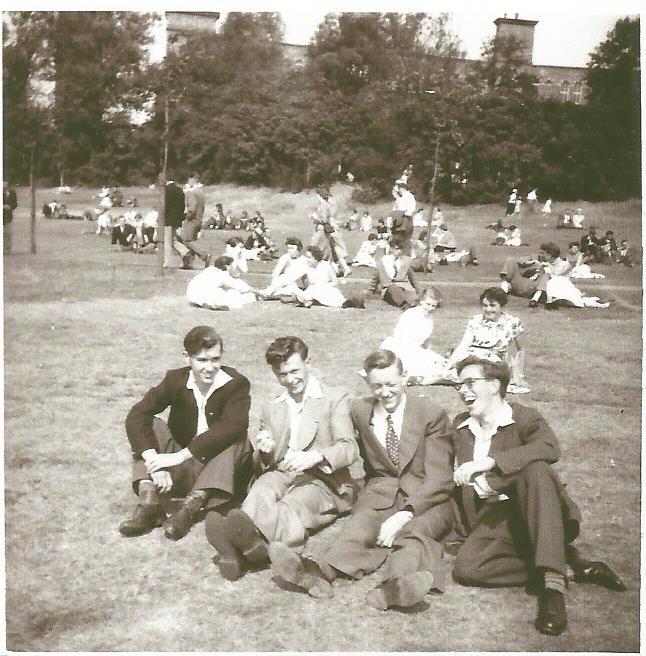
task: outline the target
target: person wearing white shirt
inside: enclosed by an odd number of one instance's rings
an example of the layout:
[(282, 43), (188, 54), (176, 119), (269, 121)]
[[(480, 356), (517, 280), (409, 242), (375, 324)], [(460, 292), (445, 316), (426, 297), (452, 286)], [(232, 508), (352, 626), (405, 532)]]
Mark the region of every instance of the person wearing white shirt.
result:
[(420, 602), (431, 589), (443, 591), (446, 573), (442, 561), (442, 549), (438, 541), (452, 526), (451, 505), (449, 501), (452, 473), (448, 418), (443, 410), (429, 400), (407, 395), (405, 391), (406, 380), (401, 362), (391, 350), (377, 350), (365, 359), (366, 381), (372, 394), (352, 401), (351, 408), (353, 422), (360, 439), (367, 480), (350, 517), (334, 541), (324, 552), (314, 558), (305, 558), (281, 544), (270, 544), (269, 552), (274, 573), (317, 598), (330, 598), (334, 593), (332, 581), (341, 576), (360, 579), (379, 569), (380, 583), (367, 593), (366, 604), (380, 610), (396, 607), (408, 607)]
[(270, 285), (261, 291), (261, 297), (265, 299), (276, 298), (283, 296), (295, 296), (299, 289), (298, 282), (307, 272), (308, 266), (306, 258), (302, 255), (303, 249), (303, 245), (300, 239), (293, 237), (288, 237), (286, 241), (287, 253), (281, 256), (276, 264), (272, 273), (272, 279)]
[(393, 206), (392, 217), (393, 222), (391, 230), (393, 237), (398, 236), (403, 240), (403, 250), (405, 254), (410, 254), (410, 244), (414, 228), (413, 225), (413, 218), (416, 208), (416, 201), (414, 195), (409, 191), (406, 183), (399, 180), (393, 191), (395, 201)]
[(455, 457), (454, 482), (462, 489), (455, 497), (465, 539), (457, 553), (453, 574), (455, 580), (463, 585), (493, 587), (526, 585), (531, 579), (539, 583), (538, 610), (535, 625), (539, 632), (549, 635), (559, 635), (567, 626), (565, 599), (567, 565), (571, 566), (576, 580), (600, 584), (615, 590), (624, 590), (624, 585), (606, 564), (583, 560), (571, 544), (578, 534), (581, 517), (580, 512), (551, 466), (560, 456), (558, 440), (544, 418), (535, 409), (507, 402), (505, 398), (511, 372), (506, 364), (469, 356), (458, 364), (458, 390), (468, 410), (454, 419), (453, 442)]
[(354, 466), (358, 478), (362, 477), (358, 446), (355, 439), (346, 391), (324, 387), (311, 373), (308, 347), (299, 337), (289, 336), (276, 339), (267, 349), (265, 358), (284, 391), (263, 409), (259, 430), (254, 440), (254, 463), (258, 476), (240, 509), (232, 510), (222, 524), (214, 543), (219, 552), (232, 555), (220, 561), (219, 567), (223, 577), (234, 580), (243, 575), (249, 563), (260, 564), (268, 559), (268, 545), (276, 542), (296, 548), (302, 547), (310, 532), (332, 523), (339, 514), (349, 511), (355, 499), (358, 481), (354, 481), (350, 467)]

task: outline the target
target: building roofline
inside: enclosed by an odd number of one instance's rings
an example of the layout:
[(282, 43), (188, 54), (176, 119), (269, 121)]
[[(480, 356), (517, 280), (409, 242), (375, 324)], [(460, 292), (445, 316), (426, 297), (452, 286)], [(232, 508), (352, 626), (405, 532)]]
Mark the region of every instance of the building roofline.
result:
[(493, 21), (496, 26), (498, 26), (501, 24), (510, 24), (528, 26), (535, 26), (539, 21), (528, 20), (513, 18), (502, 17), (504, 18), (498, 18)]
[(179, 11), (166, 11), (165, 14), (167, 15), (171, 14), (176, 15), (184, 15), (195, 16), (209, 17), (217, 16), (216, 21), (220, 16), (220, 12), (215, 11), (211, 12), (201, 12)]

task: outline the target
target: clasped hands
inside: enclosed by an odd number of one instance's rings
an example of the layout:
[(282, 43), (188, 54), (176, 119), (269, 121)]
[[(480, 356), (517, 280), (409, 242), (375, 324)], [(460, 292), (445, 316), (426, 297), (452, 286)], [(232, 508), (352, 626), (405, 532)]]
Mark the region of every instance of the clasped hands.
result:
[[(314, 449), (307, 451), (293, 451), (289, 448), (285, 456), (277, 466), (278, 470), (283, 472), (300, 473), (310, 469), (323, 462), (323, 457), (321, 453)], [(256, 435), (255, 448), (262, 453), (267, 454), (273, 453), (276, 447), (276, 442), (268, 430), (262, 430)]]
[(456, 485), (468, 485), (472, 482), (472, 478), (477, 475), (491, 470), (495, 466), (495, 462), (493, 458), (487, 456), (477, 460), (472, 460), (464, 463), (455, 470), (453, 478)]

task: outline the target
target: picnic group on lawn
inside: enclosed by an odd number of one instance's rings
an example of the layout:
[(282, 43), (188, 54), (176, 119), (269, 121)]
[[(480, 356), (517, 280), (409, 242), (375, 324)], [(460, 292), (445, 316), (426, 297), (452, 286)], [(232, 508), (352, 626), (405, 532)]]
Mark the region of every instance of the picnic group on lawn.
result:
[[(606, 563), (583, 557), (573, 544), (580, 531), (581, 513), (553, 466), (561, 457), (558, 438), (538, 410), (509, 401), (509, 395), (530, 392), (524, 373), (523, 324), (504, 310), (510, 295), (529, 297), (530, 307), (608, 307), (599, 297), (585, 297), (569, 279), (571, 264), (552, 241), (542, 244), (536, 259), (506, 258), (498, 285), (480, 293), (481, 312), (468, 320), (463, 337), (453, 350), (443, 355), (432, 351), (433, 312), (442, 301), (435, 287), (421, 288), (415, 275), (415, 199), (406, 186), (413, 167), (408, 167), (394, 186), (395, 203), (386, 231), (373, 239), (386, 247), (374, 263), (371, 290), (403, 312), (378, 349), (366, 355), (360, 372), (370, 393), (362, 398), (351, 398), (347, 391), (322, 384), (313, 373), (309, 347), (298, 335), (277, 336), (263, 352), (281, 390), (274, 398), (263, 399), (259, 429), (249, 434), (250, 380), (226, 362), (224, 340), (212, 326), (196, 325), (182, 340), (186, 367), (172, 370), (131, 407), (125, 425), (133, 456), (132, 487), (138, 498), (135, 512), (118, 527), (124, 537), (140, 536), (160, 527), (167, 538), (180, 541), (203, 517), (207, 541), (215, 548), (213, 560), (223, 578), (234, 582), (252, 568), (270, 567), (274, 575), (315, 598), (333, 598), (336, 578), (357, 580), (378, 570), (378, 585), (367, 593), (366, 604), (380, 610), (415, 606), (431, 591), (444, 592), (449, 575), (462, 586), (523, 586), (537, 595), (536, 629), (546, 635), (559, 635), (567, 628), (566, 591), (571, 582), (596, 584), (620, 592), (626, 587)], [(246, 270), (243, 240), (228, 240), (224, 254), (214, 258), (197, 249), (197, 229), (180, 239), (185, 263), (200, 256), (207, 266), (188, 284), (188, 302), (209, 309), (241, 308), (250, 303), (278, 299), (301, 306), (364, 307), (361, 299), (344, 297), (336, 281), (348, 275), (347, 251), (329, 191), (321, 189), (313, 218), (314, 236), (306, 248), (298, 237), (289, 237), (266, 288), (254, 288), (240, 278)], [(432, 400), (406, 393), (409, 385), (447, 385), (456, 389), (466, 409), (450, 421), (446, 411)], [(348, 514), (333, 542), (314, 557), (305, 555), (309, 536)], [(603, 254), (591, 232), (570, 254), (581, 268)], [(441, 236), (433, 264), (456, 252), (455, 240)], [(184, 201), (174, 188), (165, 205), (180, 217)], [(455, 258), (465, 266), (479, 264), (471, 247)], [(444, 234), (447, 226), (440, 211), (434, 214), (431, 227)], [(519, 213), (516, 189), (508, 202), (508, 213)], [(368, 220), (353, 212), (355, 223), (371, 231)], [(166, 423), (157, 416), (169, 409)], [(182, 221), (195, 220), (193, 210)], [(366, 247), (362, 257), (376, 255)]]
[[(163, 380), (132, 406), (125, 423), (133, 457), (132, 485), (137, 497), (135, 513), (118, 527), (123, 536), (141, 536), (160, 526), (168, 539), (180, 541), (203, 516), (207, 541), (217, 550), (213, 560), (225, 580), (236, 581), (250, 568), (270, 567), (274, 575), (315, 598), (333, 598), (335, 578), (357, 579), (379, 570), (379, 584), (367, 593), (366, 604), (379, 610), (416, 605), (431, 591), (443, 592), (449, 575), (443, 546), (455, 552), (452, 579), (465, 586), (526, 586), (538, 595), (536, 627), (542, 634), (559, 635), (567, 626), (565, 595), (569, 582), (594, 583), (620, 592), (626, 587), (606, 563), (582, 557), (573, 543), (580, 531), (581, 513), (552, 465), (560, 458), (558, 438), (538, 411), (506, 400), (511, 371), (503, 358), (472, 351), (455, 364), (455, 386), (466, 408), (451, 421), (444, 409), (429, 399), (406, 394), (408, 378), (401, 358), (392, 350), (380, 348), (365, 357), (364, 370), (369, 395), (352, 399), (345, 390), (326, 386), (313, 375), (308, 345), (298, 336), (278, 336), (263, 353), (282, 391), (274, 398), (263, 399), (259, 431), (249, 436), (250, 381), (226, 362), (223, 340), (213, 327), (200, 324), (189, 331), (183, 341), (185, 367), (168, 371)], [(316, 559), (303, 556), (309, 535), (349, 513), (338, 535)], [(184, 498), (175, 510), (168, 504), (174, 496)], [(436, 298), (430, 293), (421, 304), (430, 307)], [(471, 323), (466, 337), (473, 338), (477, 325)], [(167, 423), (156, 416), (169, 408)]]

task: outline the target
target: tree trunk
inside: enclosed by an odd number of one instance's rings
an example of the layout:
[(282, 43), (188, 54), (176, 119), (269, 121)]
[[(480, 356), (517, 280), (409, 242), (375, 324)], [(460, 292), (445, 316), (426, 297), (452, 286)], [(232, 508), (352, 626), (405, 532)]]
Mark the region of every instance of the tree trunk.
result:
[(37, 253), (36, 234), (36, 212), (35, 189), (34, 163), (35, 157), (35, 142), (32, 146), (30, 156), (30, 168), (29, 172), (30, 182), (30, 231), (31, 253), (35, 255)]

